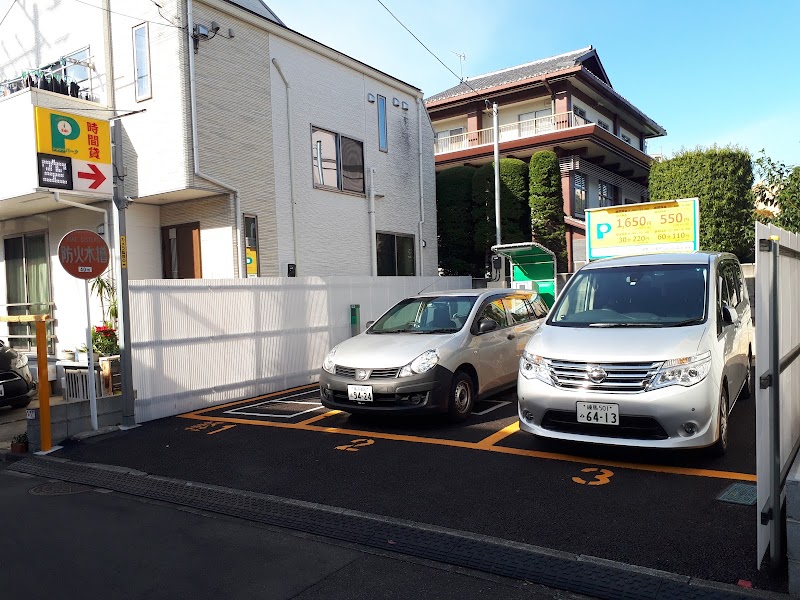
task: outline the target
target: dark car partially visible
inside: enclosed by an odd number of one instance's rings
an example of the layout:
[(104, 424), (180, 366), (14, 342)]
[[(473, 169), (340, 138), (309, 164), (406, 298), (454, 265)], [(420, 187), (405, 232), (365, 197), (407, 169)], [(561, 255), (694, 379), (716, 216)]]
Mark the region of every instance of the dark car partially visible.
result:
[(5, 345), (0, 340), (0, 407), (5, 406), (20, 408), (27, 406), (36, 394), (36, 385), (33, 381), (28, 365), (28, 359), (26, 355)]

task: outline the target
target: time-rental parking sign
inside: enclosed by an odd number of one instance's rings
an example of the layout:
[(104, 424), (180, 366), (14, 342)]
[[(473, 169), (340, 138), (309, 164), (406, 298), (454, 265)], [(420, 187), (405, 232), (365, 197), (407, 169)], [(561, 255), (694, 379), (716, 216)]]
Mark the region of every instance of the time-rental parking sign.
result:
[(666, 252), (687, 252), (699, 250), (699, 207), (697, 198), (653, 202), (586, 209), (586, 220), (587, 259), (592, 260), (617, 256), (645, 253)]

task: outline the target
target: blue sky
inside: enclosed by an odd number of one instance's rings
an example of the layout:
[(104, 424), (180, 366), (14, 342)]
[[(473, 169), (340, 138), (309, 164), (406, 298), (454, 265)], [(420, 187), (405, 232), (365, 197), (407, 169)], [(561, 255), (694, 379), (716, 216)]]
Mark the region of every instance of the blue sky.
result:
[[(669, 136), (649, 140), (648, 151), (670, 154), (684, 147), (736, 144), (757, 153), (762, 147), (775, 159), (791, 165), (800, 165), (800, 84), (797, 61), (800, 15), (798, 0), (691, 0), (613, 0), (607, 3), (585, 1), (559, 2), (534, 0), (479, 2), (472, 0), (382, 0), (450, 68), (459, 74), (459, 59), (453, 52), (465, 53), (464, 76), (472, 76), (592, 45), (596, 48), (615, 89), (665, 128)], [(374, 0), (321, 1), (317, 0), (266, 0), (268, 4), (289, 27), (416, 86), (428, 96), (456, 84), (458, 80), (430, 55)]]

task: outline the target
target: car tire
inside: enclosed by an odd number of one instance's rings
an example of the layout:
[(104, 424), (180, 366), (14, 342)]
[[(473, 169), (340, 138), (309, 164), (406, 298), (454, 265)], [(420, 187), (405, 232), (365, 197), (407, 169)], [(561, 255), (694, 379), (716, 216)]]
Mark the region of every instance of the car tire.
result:
[(720, 394), (719, 408), (718, 425), (717, 432), (718, 436), (716, 441), (710, 448), (711, 455), (717, 457), (722, 457), (726, 454), (728, 446), (728, 439), (729, 435), (728, 430), (728, 391), (723, 387)]
[(465, 371), (457, 371), (453, 377), (451, 385), (448, 403), (448, 410), (450, 417), (453, 421), (462, 421), (468, 418), (473, 409), (475, 400), (474, 395), (475, 386), (471, 377)]
[(748, 399), (754, 397), (754, 395), (753, 364), (752, 354), (748, 351), (748, 359), (747, 378), (745, 383), (741, 391), (740, 395), (740, 399)]

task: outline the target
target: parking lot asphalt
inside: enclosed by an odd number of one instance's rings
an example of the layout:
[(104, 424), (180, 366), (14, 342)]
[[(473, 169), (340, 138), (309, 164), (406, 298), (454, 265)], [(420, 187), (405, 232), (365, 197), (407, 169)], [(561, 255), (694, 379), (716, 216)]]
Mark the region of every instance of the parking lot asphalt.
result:
[(287, 497), (496, 537), (725, 583), (752, 581), (757, 588), (785, 591), (785, 577), (772, 577), (756, 570), (756, 506), (726, 503), (716, 498), (733, 484), (755, 484), (754, 407), (752, 399), (738, 402), (731, 416), (731, 445), (726, 458), (713, 458), (703, 451), (659, 452), (539, 440), (517, 429), (515, 393), (510, 392), (476, 404), (475, 413), (466, 423), (454, 424), (440, 417), (412, 418), (358, 417), (320, 407), (316, 387), (308, 386), (144, 424), (138, 428), (67, 445), (58, 455), (75, 460), (120, 465), (154, 474)]

